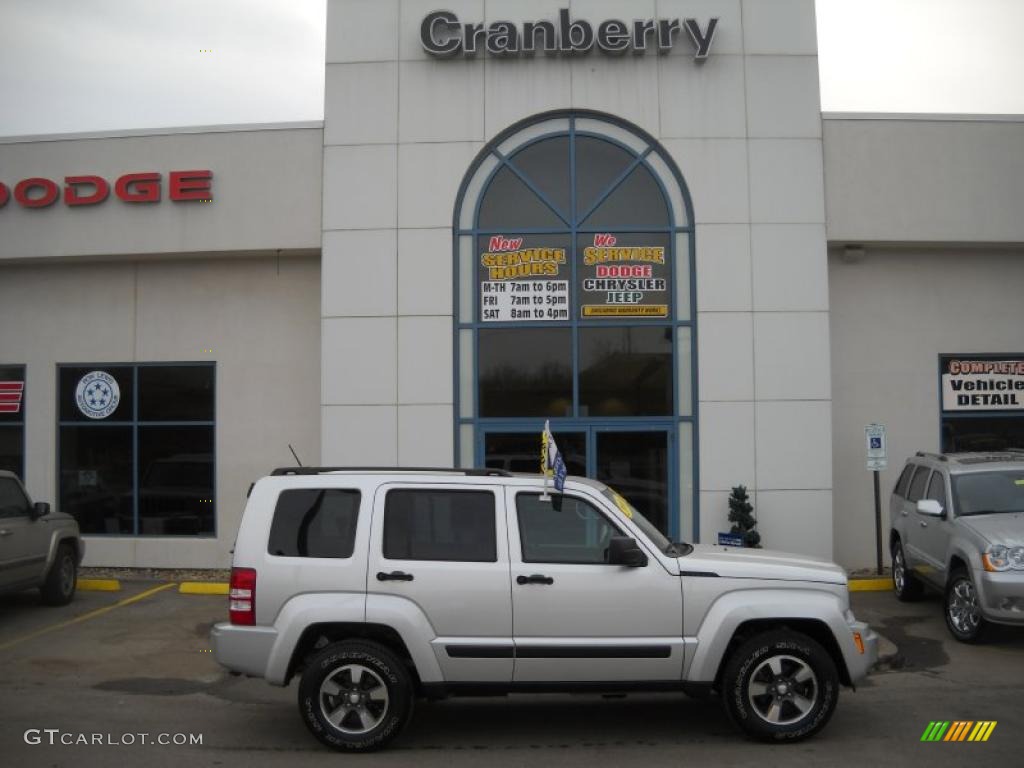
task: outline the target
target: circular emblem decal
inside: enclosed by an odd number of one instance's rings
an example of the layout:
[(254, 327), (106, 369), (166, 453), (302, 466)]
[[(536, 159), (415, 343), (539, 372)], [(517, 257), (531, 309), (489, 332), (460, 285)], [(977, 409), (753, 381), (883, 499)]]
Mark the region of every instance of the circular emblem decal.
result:
[(115, 379), (107, 373), (102, 371), (92, 371), (81, 378), (76, 388), (75, 396), (79, 410), (87, 417), (93, 419), (103, 419), (109, 416), (117, 409), (120, 399), (120, 392), (119, 387)]

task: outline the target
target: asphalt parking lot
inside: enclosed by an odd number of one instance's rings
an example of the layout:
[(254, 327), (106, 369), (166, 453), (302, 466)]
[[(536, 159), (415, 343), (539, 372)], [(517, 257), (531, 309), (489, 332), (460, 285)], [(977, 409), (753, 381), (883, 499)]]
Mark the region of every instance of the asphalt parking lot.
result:
[[(208, 628), (226, 614), (225, 598), (187, 595), (151, 582), (125, 582), (121, 593), (80, 592), (73, 604), (59, 609), (40, 606), (34, 593), (0, 598), (0, 753), (6, 766), (203, 766), (336, 765), (339, 758), (369, 766), (563, 766), (670, 765), (760, 766), (777, 765), (879, 766), (915, 764), (927, 760), (930, 767), (990, 761), (1020, 765), (1018, 735), (1024, 727), (1020, 693), (1024, 684), (1024, 631), (1005, 630), (986, 646), (963, 646), (950, 639), (943, 624), (938, 597), (913, 605), (899, 604), (890, 593), (854, 593), (854, 611), (895, 641), (900, 650), (891, 667), (874, 675), (854, 693), (844, 691), (831, 724), (816, 738), (798, 745), (765, 745), (746, 741), (732, 728), (716, 702), (700, 702), (681, 695), (640, 695), (609, 699), (598, 696), (516, 696), (505, 699), (461, 699), (419, 704), (412, 725), (388, 752), (340, 758), (309, 737), (295, 710), (295, 685), (282, 689), (224, 674), (209, 654)], [(998, 724), (987, 743), (920, 743), (925, 726), (932, 720), (995, 720)], [(201, 735), (202, 745), (142, 744), (138, 733), (153, 741), (161, 734)], [(79, 741), (98, 733), (115, 744), (60, 744), (60, 739)], [(52, 746), (46, 729), (57, 729)]]

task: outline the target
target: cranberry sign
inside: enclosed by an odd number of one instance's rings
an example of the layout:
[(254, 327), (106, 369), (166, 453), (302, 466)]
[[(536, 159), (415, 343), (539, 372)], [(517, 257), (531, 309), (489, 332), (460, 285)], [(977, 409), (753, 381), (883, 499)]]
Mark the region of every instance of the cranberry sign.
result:
[[(76, 175), (63, 177), (63, 191), (57, 181), (41, 177), (29, 177), (13, 185), (13, 197), (17, 204), (26, 209), (46, 208), (54, 204), (63, 197), (64, 204), (69, 207), (97, 205), (107, 200), (111, 192), (111, 186), (116, 197), (124, 203), (149, 203), (158, 202), (162, 199), (163, 185), (162, 174), (158, 172), (125, 173), (116, 179), (112, 185), (103, 177), (96, 175)], [(212, 170), (184, 170), (168, 172), (167, 190), (169, 199), (176, 202), (212, 202)], [(12, 190), (0, 181), (0, 209), (4, 208), (12, 197)]]

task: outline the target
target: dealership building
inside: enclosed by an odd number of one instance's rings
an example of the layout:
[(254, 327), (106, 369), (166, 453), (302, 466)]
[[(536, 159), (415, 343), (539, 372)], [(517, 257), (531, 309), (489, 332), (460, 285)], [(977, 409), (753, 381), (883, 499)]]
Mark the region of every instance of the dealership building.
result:
[(328, 0), (323, 123), (202, 127), (0, 139), (0, 466), (21, 474), (31, 495), (76, 515), (87, 538), (87, 566), (226, 567), (250, 482), (282, 465), (451, 466), (537, 471), (541, 428), (548, 421), (571, 472), (605, 479), (673, 538), (710, 543), (726, 530), (730, 488), (749, 488), (765, 546), (834, 558), (851, 569), (874, 565), (874, 487), (866, 463), (866, 425), (885, 425), (889, 463), (881, 471), (883, 529), (887, 526), (887, 496), (907, 456), (918, 450), (993, 450), (1024, 444), (1024, 119), (1001, 116), (821, 114), (813, 0), (532, 0)]

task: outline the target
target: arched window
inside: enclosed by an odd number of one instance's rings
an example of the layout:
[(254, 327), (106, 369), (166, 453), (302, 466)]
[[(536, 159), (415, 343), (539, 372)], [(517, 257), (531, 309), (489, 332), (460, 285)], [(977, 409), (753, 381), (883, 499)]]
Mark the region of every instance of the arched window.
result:
[(549, 113), (518, 124), (499, 135), (475, 158), (460, 187), (454, 218), (455, 284), (455, 457), (461, 466), (490, 466), (519, 471), (539, 471), (539, 431), (547, 418), (571, 472), (608, 481), (667, 534), (696, 538), (696, 369), (692, 207), (682, 176), (664, 149), (646, 133), (608, 115), (576, 111)]

